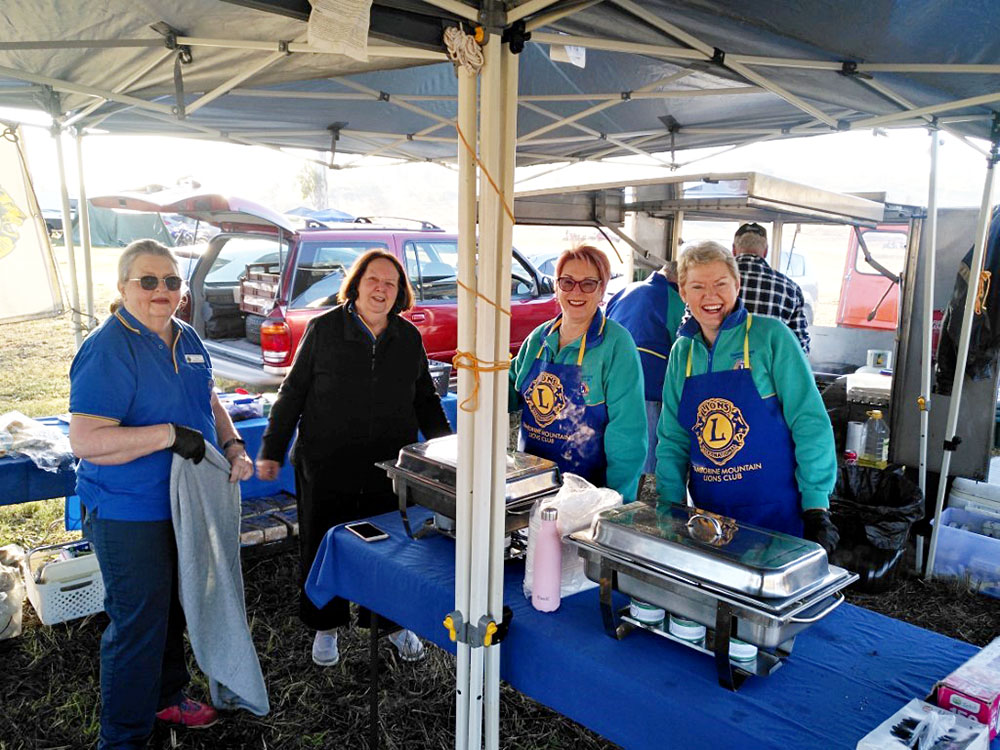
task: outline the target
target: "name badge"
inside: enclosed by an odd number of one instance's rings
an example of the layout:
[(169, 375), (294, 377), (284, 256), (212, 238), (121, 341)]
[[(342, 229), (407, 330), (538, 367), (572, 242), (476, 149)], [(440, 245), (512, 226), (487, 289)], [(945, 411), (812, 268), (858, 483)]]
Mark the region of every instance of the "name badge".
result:
[(205, 360), (204, 356), (200, 354), (185, 354), (185, 361), (188, 363), (197, 363), (204, 364)]

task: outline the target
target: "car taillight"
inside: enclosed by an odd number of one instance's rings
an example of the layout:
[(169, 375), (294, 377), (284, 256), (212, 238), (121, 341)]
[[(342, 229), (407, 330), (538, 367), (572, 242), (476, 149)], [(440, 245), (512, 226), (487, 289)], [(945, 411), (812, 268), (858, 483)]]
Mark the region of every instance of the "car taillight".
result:
[(284, 320), (267, 318), (262, 324), (260, 330), (260, 338), (263, 361), (268, 364), (277, 365), (285, 364), (292, 351), (292, 338), (290, 328)]

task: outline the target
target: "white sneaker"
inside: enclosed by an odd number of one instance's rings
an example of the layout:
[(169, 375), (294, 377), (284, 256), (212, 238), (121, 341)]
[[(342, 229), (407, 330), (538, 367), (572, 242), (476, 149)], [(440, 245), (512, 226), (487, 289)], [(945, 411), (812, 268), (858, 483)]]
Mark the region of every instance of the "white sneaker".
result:
[(424, 658), (425, 654), (425, 650), (422, 643), (415, 633), (407, 629), (402, 629), (390, 635), (389, 640), (397, 649), (402, 660), (408, 662), (415, 662)]
[(314, 640), (312, 647), (312, 659), (314, 663), (320, 666), (327, 667), (336, 665), (339, 661), (339, 654), (337, 638), (337, 628), (325, 631), (317, 631)]

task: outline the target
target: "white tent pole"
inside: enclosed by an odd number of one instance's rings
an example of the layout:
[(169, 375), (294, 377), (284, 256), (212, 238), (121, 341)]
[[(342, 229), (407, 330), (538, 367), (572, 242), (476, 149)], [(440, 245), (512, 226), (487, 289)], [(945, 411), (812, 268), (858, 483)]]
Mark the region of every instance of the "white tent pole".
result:
[[(170, 49), (163, 51), (151, 61), (139, 68), (111, 90), (115, 93), (123, 93), (166, 60), (173, 57), (176, 53)], [(68, 126), (86, 117), (104, 104), (107, 100), (100, 97), (98, 100), (75, 113), (70, 117), (63, 121), (63, 126)]]
[[(500, 157), (501, 70), (500, 35), (494, 32), (482, 50), (485, 61), (480, 76), (481, 87), (479, 108), (481, 173), (479, 183), (479, 222), (478, 274), (480, 292), (498, 302), (492, 295), (499, 264), (497, 243), (499, 215), (497, 196), (487, 177), (497, 174)], [(490, 540), (491, 511), (495, 489), (494, 468), (498, 458), (504, 458), (505, 451), (498, 456), (494, 447), (495, 388), (496, 372), (481, 372), (478, 407), (475, 413), (474, 476), (469, 623), (477, 626), (481, 618), (489, 614)], [(482, 741), (483, 673), (486, 648), (472, 648), (468, 744), (469, 750), (479, 750)], [(494, 361), (498, 309), (481, 299), (477, 299), (475, 355), (480, 362), (487, 363)]]
[[(494, 286), (494, 297), (502, 308), (509, 310), (511, 306), (512, 221), (505, 209), (505, 205), (513, 209), (516, 143), (519, 55), (512, 53), (509, 46), (501, 46), (501, 107), (499, 120), (500, 162), (494, 177), (503, 194), (494, 199), (497, 213), (497, 273)], [(490, 536), (489, 613), (496, 623), (500, 623), (503, 615), (506, 467), (506, 460), (509, 435), (509, 418), (507, 410), (508, 384), (509, 380), (507, 370), (496, 374), (493, 418), (494, 478)], [(486, 750), (499, 750), (500, 680), (500, 645), (486, 648), (484, 696), (484, 729)], [(501, 313), (495, 316), (497, 327), (493, 360), (499, 363), (507, 360), (510, 352), (510, 317)]]
[(478, 22), (478, 8), (464, 3), (457, 0), (425, 0), (428, 4), (442, 9), (455, 14), (470, 21)]
[(512, 24), (530, 15), (538, 12), (552, 5), (556, 4), (557, 0), (528, 0), (508, 10), (506, 20), (508, 25)]
[[(990, 156), (987, 161), (987, 170), (977, 227), (974, 250), (970, 268), (954, 379), (945, 432), (946, 440), (953, 440), (956, 434), (969, 347), (973, 313), (985, 255), (986, 237), (989, 222), (994, 178), (994, 167), (997, 159), (998, 141), (994, 140)], [(932, 578), (936, 555), (936, 549), (952, 452), (946, 448), (943, 452), (935, 508), (934, 523), (931, 538), (925, 577)], [(997, 128), (995, 124), (993, 137), (997, 138)]]
[[(605, 101), (583, 110), (554, 123), (540, 127), (518, 138), (518, 145), (526, 144), (543, 134), (559, 128), (563, 125), (571, 123), (614, 106), (624, 103), (627, 100), (619, 98), (618, 100)], [(640, 92), (652, 90), (660, 86), (679, 80), (692, 74), (692, 70), (683, 70), (677, 73), (661, 78), (638, 89)]]
[(528, 20), (525, 27), (527, 31), (532, 32), (537, 29), (554, 23), (563, 18), (585, 10), (590, 7), (603, 1), (604, 0), (585, 0), (585, 2), (581, 2), (569, 7), (565, 7), (545, 13), (537, 15)]
[[(470, 352), (474, 349), (476, 326), (476, 298), (473, 290), (477, 289), (475, 268), (476, 252), (476, 156), (457, 138), (459, 174), (458, 238), (459, 250), (458, 276), (464, 286), (459, 286), (458, 351)], [(455, 609), (466, 622), (469, 616), (471, 549), (471, 528), (473, 500), (473, 467), (475, 436), (474, 413), (459, 407), (457, 415), (458, 451), (456, 495)], [(456, 707), (455, 728), (456, 748), (467, 748), (469, 713), (471, 647), (460, 639), (456, 644)], [(458, 70), (458, 124), (470, 148), (475, 150), (477, 138), (476, 101), (477, 76), (460, 66)], [(473, 394), (475, 374), (467, 368), (458, 368), (458, 403), (463, 406)]]
[[(921, 258), (923, 278), (923, 317), (921, 373), (921, 395), (918, 400), (920, 411), (920, 430), (918, 483), (922, 494), (926, 499), (927, 455), (929, 436), (929, 417), (932, 399), (931, 387), (932, 379), (932, 345), (934, 274), (936, 267), (937, 221), (937, 187), (939, 132), (935, 128), (931, 128), (930, 172), (929, 179), (926, 253)], [(916, 571), (920, 573), (923, 561), (923, 537), (918, 536), (916, 543)], [(945, 475), (941, 476), (944, 484)]]
[(63, 238), (68, 260), (68, 268), (71, 284), (72, 321), (76, 350), (81, 346), (83, 340), (80, 316), (80, 299), (73, 241), (73, 230), (62, 142), (62, 130), (57, 124), (52, 127), (52, 134), (56, 145), (57, 159), (60, 181), (60, 191), (62, 204), (63, 224)]
[(83, 132), (78, 130), (76, 139), (79, 189), (78, 208), (79, 225), (84, 259), (84, 274), (86, 298), (86, 311), (87, 317), (86, 328), (89, 332), (95, 325), (93, 283), (89, 213), (84, 175), (85, 175), (83, 155)]
[(947, 111), (969, 107), (992, 104), (1000, 101), (1000, 91), (987, 94), (913, 109), (896, 113), (851, 122), (850, 126), (852, 130), (871, 128), (910, 118), (932, 115)]
[(119, 93), (108, 91), (94, 87), (70, 82), (52, 77), (35, 74), (0, 65), (0, 76), (7, 76), (16, 79), (51, 87), (54, 90), (58, 91), (92, 96), (134, 106), (139, 108), (171, 115), (173, 111), (172, 105), (161, 104)]

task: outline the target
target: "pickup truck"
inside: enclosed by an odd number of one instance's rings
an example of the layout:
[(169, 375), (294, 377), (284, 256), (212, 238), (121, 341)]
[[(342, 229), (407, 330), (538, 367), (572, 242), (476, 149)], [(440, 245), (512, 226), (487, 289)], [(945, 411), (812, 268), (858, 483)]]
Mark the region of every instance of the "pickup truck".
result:
[[(180, 214), (218, 227), (221, 231), (210, 240), (202, 254), (184, 265), (189, 287), (189, 302), (180, 311), (201, 335), (211, 355), (216, 375), (258, 387), (277, 386), (289, 369), (308, 321), (336, 305), (335, 298), (347, 270), (358, 256), (373, 248), (386, 249), (402, 261), (414, 289), (415, 307), (404, 314), (420, 331), (430, 359), (450, 362), (457, 347), (457, 236), (425, 222), (416, 222), (416, 227), (400, 227), (406, 220), (393, 221), (397, 226), (361, 222), (335, 228), (296, 228), (295, 221), (248, 201), (216, 195), (197, 195), (166, 203), (154, 203), (149, 196), (106, 196), (93, 201), (104, 207)], [(539, 272), (516, 248), (513, 252), (511, 280), (511, 351), (515, 353), (531, 330), (558, 313), (552, 278)]]

